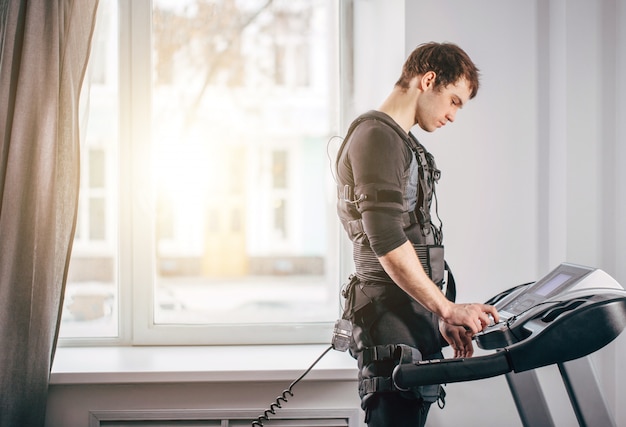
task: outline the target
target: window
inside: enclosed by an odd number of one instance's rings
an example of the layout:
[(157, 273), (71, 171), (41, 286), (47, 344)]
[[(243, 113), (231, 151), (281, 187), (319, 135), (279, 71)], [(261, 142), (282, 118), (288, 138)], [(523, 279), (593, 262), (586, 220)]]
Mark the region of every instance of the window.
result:
[(338, 230), (336, 226), (333, 185), (327, 155), (328, 140), (338, 134), (339, 112), (338, 4), (335, 0), (138, 0), (129, 1), (101, 0), (89, 67), (81, 97), (83, 107), (81, 188), (78, 225), (68, 281), (60, 337), (144, 344), (213, 344), (327, 342), (329, 327), (339, 314)]

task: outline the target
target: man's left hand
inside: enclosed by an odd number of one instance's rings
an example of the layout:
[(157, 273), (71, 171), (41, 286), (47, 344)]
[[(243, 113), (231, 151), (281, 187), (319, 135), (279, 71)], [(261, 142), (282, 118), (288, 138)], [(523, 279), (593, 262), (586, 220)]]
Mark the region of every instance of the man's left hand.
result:
[(472, 333), (462, 326), (451, 325), (443, 321), (439, 321), (439, 328), (442, 335), (454, 351), (454, 358), (465, 358), (472, 357), (474, 350), (472, 339)]

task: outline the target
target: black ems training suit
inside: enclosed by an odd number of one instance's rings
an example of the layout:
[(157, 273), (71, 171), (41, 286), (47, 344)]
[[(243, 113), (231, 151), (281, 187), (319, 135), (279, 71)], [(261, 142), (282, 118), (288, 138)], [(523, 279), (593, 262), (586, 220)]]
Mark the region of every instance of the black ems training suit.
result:
[(383, 269), (377, 258), (400, 246), (408, 240), (412, 243), (427, 274), (441, 288), (444, 283), (444, 258), (441, 229), (432, 223), (430, 213), (436, 182), (440, 175), (433, 158), (412, 134), (408, 134), (386, 114), (372, 110), (356, 119), (352, 124), (337, 155), (338, 215), (345, 230), (353, 243), (353, 254), (356, 270), (342, 291), (345, 301), (344, 317), (353, 323), (351, 354), (358, 360), (359, 374), (359, 391), (368, 426), (414, 427), (423, 425), (431, 403), (444, 397), (443, 388), (437, 385), (399, 391), (393, 384), (391, 374), (396, 364), (441, 357), (442, 338), (439, 332), (437, 316), (415, 301), (396, 285)]

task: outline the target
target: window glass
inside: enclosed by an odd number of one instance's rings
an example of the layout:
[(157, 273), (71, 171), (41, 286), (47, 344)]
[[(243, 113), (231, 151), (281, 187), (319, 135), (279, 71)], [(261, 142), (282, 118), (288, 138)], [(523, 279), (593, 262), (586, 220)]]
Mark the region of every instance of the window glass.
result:
[(60, 333), (60, 338), (93, 337), (118, 337), (118, 227), (117, 216), (118, 206), (117, 173), (119, 168), (117, 160), (118, 128), (117, 33), (117, 1), (103, 0), (99, 5), (90, 58), (81, 93), (81, 161), (81, 177), (77, 224), (66, 288)]
[(157, 199), (156, 266), (154, 324), (310, 322), (331, 321), (337, 316), (337, 284), (328, 260), (336, 255), (328, 234), (330, 205), (328, 198), (326, 144), (333, 132), (336, 98), (330, 91), (336, 61), (333, 43), (333, 0), (233, 1), (153, 0), (152, 142), (155, 156), (154, 171)]

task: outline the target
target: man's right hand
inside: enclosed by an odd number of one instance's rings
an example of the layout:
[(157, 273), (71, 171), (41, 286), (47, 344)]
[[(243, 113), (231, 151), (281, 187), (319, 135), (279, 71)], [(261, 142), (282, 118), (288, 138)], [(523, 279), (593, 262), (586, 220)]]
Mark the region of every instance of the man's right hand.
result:
[(443, 319), (446, 323), (453, 325), (465, 327), (473, 335), (481, 331), (486, 327), (490, 325), (492, 320), (497, 323), (499, 320), (499, 315), (495, 307), (491, 305), (476, 303), (470, 303), (468, 304), (451, 304), (448, 312), (444, 314)]

